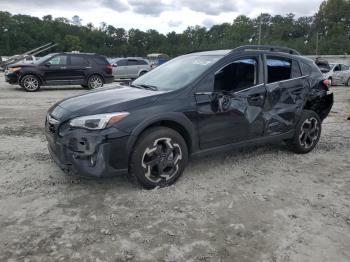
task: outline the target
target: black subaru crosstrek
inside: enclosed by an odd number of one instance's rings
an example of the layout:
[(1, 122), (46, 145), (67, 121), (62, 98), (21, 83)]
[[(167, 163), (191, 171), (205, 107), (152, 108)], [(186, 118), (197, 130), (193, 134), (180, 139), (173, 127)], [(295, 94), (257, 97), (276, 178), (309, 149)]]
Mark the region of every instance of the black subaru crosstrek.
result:
[(80, 85), (83, 87), (91, 89), (102, 87), (104, 83), (111, 83), (115, 80), (112, 74), (112, 66), (104, 56), (96, 54), (76, 53), (54, 53), (43, 57), (32, 64), (17, 64), (13, 65), (6, 70), (5, 77), (6, 81), (11, 84), (18, 84), (25, 90), (29, 92), (38, 91), (41, 86), (72, 85)]
[(302, 56), (294, 50), (268, 46), (244, 46), (231, 50), (224, 50), (193, 53), (175, 58), (134, 81), (130, 87), (107, 88), (66, 99), (54, 105), (48, 112), (46, 122), (46, 135), (51, 156), (63, 170), (85, 176), (101, 177), (124, 173), (132, 173), (145, 188), (172, 185), (184, 170), (190, 156), (198, 155), (245, 146), (266, 143), (286, 142), (296, 153), (308, 153), (315, 147), (320, 138), (322, 121), (327, 117), (333, 104), (333, 94), (329, 93), (327, 81), (313, 61)]

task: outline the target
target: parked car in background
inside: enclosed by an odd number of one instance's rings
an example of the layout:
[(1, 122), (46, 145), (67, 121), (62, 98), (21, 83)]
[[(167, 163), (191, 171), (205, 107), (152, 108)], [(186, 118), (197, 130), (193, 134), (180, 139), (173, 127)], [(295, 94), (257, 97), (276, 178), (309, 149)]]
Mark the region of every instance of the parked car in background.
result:
[(153, 53), (155, 54), (151, 54), (147, 55), (147, 58), (149, 61), (152, 69), (169, 61), (169, 56), (165, 54), (157, 53)]
[(328, 116), (333, 104), (333, 94), (328, 91), (328, 82), (313, 61), (302, 56), (293, 49), (265, 46), (244, 46), (231, 50), (222, 50), (194, 53), (178, 57), (158, 67), (134, 81), (130, 87), (100, 90), (66, 99), (56, 104), (48, 111), (45, 131), (50, 153), (55, 162), (64, 170), (70, 173), (96, 177), (109, 176), (130, 172), (146, 188), (172, 185), (183, 172), (191, 155), (201, 155), (251, 145), (286, 142), (296, 153), (304, 154), (312, 151), (320, 139), (322, 121)]
[(38, 91), (41, 86), (68, 85), (80, 85), (83, 87), (91, 89), (102, 87), (106, 83), (110, 83), (114, 81), (114, 78), (112, 74), (112, 67), (104, 56), (96, 54), (76, 53), (54, 53), (41, 58), (33, 63), (20, 63), (11, 65), (5, 73), (5, 78), (8, 83), (13, 84), (18, 84), (25, 90), (29, 92)]
[(330, 81), (330, 85), (343, 85), (350, 86), (350, 68), (348, 65), (342, 64), (330, 64), (330, 69), (328, 72), (324, 72), (324, 76)]
[(119, 58), (112, 60), (113, 72), (113, 76), (117, 79), (135, 79), (150, 71), (151, 69), (149, 62), (146, 59), (129, 57), (130, 58)]

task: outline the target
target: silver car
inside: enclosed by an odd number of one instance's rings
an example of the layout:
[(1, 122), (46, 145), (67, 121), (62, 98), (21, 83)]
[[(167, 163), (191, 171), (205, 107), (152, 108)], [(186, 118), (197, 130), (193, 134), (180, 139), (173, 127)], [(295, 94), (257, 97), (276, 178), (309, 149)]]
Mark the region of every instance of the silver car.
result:
[(332, 86), (333, 85), (343, 85), (350, 86), (350, 67), (346, 65), (342, 64), (330, 64), (330, 71), (324, 74), (326, 78), (330, 80)]
[(135, 79), (151, 70), (151, 67), (148, 61), (144, 59), (140, 58), (117, 58), (112, 61), (113, 69), (113, 74), (116, 80), (117, 79)]

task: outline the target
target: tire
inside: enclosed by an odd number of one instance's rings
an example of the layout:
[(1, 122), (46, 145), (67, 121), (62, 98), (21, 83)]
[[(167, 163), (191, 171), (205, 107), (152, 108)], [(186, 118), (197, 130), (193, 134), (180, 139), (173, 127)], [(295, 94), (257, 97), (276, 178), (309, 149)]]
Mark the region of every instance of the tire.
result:
[(184, 139), (179, 133), (172, 129), (164, 127), (156, 127), (145, 131), (138, 140), (130, 157), (130, 172), (145, 189), (152, 189), (156, 187), (162, 187), (169, 186), (175, 183), (177, 179), (181, 176), (188, 162), (188, 150)]
[(89, 89), (94, 89), (102, 87), (104, 82), (102, 77), (98, 75), (94, 75), (90, 76), (88, 80), (87, 85)]
[(140, 71), (139, 77), (140, 77), (147, 73), (147, 71), (142, 71), (141, 73)]
[(346, 86), (350, 87), (350, 78), (349, 78), (346, 84)]
[(39, 90), (41, 86), (40, 80), (37, 76), (33, 75), (26, 75), (22, 77), (20, 81), (20, 85), (25, 91), (30, 92), (35, 92)]
[(306, 110), (302, 112), (299, 122), (298, 122), (295, 133), (291, 143), (292, 150), (296, 153), (301, 154), (305, 154), (311, 152), (317, 144), (320, 138), (321, 132), (321, 121), (317, 113), (314, 112), (314, 111)]

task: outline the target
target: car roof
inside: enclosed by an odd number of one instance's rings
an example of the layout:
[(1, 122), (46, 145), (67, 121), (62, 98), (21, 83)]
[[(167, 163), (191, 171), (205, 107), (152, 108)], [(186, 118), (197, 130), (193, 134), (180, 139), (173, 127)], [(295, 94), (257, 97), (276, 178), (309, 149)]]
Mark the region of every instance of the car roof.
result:
[(233, 50), (228, 50), (229, 49), (225, 50), (214, 50), (210, 51), (194, 52), (189, 54), (196, 55), (201, 55), (205, 56), (209, 55), (208, 56), (212, 55), (214, 56), (219, 55), (224, 56), (230, 53)]

